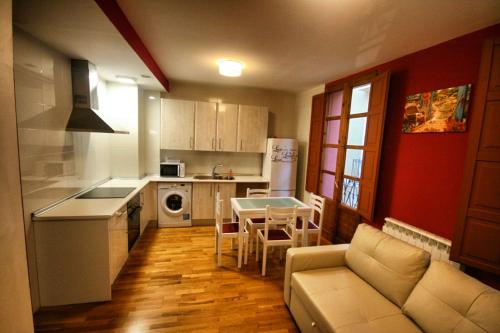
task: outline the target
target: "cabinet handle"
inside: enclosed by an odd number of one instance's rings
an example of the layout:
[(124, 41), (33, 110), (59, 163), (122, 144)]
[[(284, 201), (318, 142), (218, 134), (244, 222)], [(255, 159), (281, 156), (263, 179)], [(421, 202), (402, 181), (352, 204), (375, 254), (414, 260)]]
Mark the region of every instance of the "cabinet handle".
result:
[(242, 151), (242, 138), (240, 141), (240, 151)]
[(221, 144), (222, 140), (221, 137), (220, 139), (219, 137), (219, 150), (222, 150), (222, 142)]
[(210, 197), (213, 197), (213, 186), (214, 185), (210, 186)]

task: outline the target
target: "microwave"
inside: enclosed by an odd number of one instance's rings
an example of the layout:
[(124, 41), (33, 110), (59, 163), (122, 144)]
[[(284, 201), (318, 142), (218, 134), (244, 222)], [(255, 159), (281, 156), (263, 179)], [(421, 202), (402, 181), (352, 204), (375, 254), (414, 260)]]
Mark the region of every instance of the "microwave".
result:
[(179, 162), (163, 162), (161, 163), (160, 164), (160, 176), (163, 177), (185, 177), (185, 163)]

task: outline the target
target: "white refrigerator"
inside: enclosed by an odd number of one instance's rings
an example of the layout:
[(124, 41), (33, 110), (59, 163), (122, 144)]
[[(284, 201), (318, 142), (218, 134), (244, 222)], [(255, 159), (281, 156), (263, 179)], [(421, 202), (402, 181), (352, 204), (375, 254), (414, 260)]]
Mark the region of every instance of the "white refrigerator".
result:
[(270, 138), (267, 142), (266, 154), (264, 156), (263, 163), (262, 176), (269, 180), (269, 184), (271, 192), (270, 196), (279, 197), (294, 197), (296, 188), (297, 165), (298, 153), (298, 145), (297, 140), (293, 139), (277, 138)]

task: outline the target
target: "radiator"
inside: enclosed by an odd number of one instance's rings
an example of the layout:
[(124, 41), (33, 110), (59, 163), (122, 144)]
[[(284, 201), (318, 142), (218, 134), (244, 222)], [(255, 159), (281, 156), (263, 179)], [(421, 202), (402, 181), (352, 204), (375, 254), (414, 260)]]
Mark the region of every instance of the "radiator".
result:
[(431, 257), (431, 260), (434, 260), (446, 262), (460, 269), (460, 264), (449, 260), (451, 245), (451, 241), (421, 229), (415, 227), (390, 217), (386, 217), (382, 231), (394, 237), (417, 247), (421, 248), (430, 253)]

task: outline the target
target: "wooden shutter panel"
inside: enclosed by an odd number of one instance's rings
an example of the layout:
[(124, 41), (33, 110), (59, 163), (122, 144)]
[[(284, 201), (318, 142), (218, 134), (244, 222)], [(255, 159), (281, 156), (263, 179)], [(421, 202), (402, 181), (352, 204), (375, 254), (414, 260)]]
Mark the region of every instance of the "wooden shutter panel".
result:
[(320, 173), (321, 153), (323, 137), (324, 116), (325, 108), (325, 95), (324, 93), (313, 96), (312, 101), (312, 105), (310, 126), (309, 139), (308, 156), (307, 167), (306, 184), (305, 189), (310, 192), (318, 193), (318, 186)]
[(365, 141), (365, 145), (360, 183), (358, 210), (360, 215), (369, 221), (373, 220), (377, 186), (379, 165), (383, 138), (384, 125), (390, 74), (388, 72), (384, 72), (371, 80), (371, 88), (368, 112)]
[(482, 270), (496, 274), (500, 274), (500, 130), (500, 37), (495, 42), (491, 40), (485, 43), (483, 51), (477, 87), (472, 109), (474, 116), (470, 130), (463, 185), (461, 192), (457, 223), (451, 249), (451, 259)]

